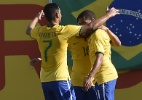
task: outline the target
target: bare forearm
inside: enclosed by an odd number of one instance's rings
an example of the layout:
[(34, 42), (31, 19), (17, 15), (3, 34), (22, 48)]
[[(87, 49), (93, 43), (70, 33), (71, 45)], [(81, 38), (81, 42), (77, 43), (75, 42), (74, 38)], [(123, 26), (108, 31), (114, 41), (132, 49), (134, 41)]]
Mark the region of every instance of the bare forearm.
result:
[(27, 35), (29, 35), (32, 28), (33, 29), (35, 27), (39, 19), (37, 18), (39, 17), (35, 17), (32, 21), (28, 26), (26, 32)]
[(111, 39), (111, 41), (112, 45), (116, 46), (120, 46), (121, 45), (121, 41), (120, 40), (112, 31), (108, 29), (107, 32), (109, 36)]
[(35, 17), (32, 21), (28, 26), (26, 32), (27, 35), (30, 35), (31, 28), (32, 29), (35, 27), (39, 20), (41, 20), (41, 17), (45, 16), (44, 15), (43, 10), (41, 10)]
[(95, 30), (97, 29), (107, 21), (111, 16), (108, 14), (105, 15), (93, 21), (92, 21), (91, 25), (92, 23), (92, 29)]
[(92, 22), (86, 25), (83, 25), (82, 28), (81, 33), (81, 37), (86, 37), (92, 34), (92, 32), (93, 34), (95, 30), (96, 30), (107, 21), (110, 17), (107, 13), (106, 15), (105, 15), (100, 18), (96, 20), (92, 19)]
[(88, 37), (86, 36), (90, 35), (97, 29), (102, 25), (110, 18), (118, 14), (119, 14), (119, 10), (115, 9), (116, 8), (111, 8), (105, 15), (95, 20), (92, 19), (92, 22), (90, 24), (84, 25), (83, 26), (81, 31), (80, 34), (81, 37)]
[(99, 59), (98, 57), (94, 63), (93, 67), (89, 74), (89, 77), (94, 77), (99, 70), (101, 66), (103, 59), (101, 56)]

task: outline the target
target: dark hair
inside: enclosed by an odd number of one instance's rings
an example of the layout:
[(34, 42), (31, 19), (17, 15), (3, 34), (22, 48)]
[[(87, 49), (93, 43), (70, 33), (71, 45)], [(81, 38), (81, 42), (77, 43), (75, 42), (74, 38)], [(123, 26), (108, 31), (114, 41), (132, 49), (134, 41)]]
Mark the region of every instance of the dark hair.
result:
[(50, 22), (55, 19), (55, 18), (57, 11), (59, 11), (60, 8), (59, 7), (56, 3), (50, 3), (46, 5), (45, 6), (43, 12), (44, 12), (46, 19)]
[(89, 10), (85, 10), (79, 14), (77, 18), (77, 24), (79, 20), (81, 18), (90, 19), (95, 18), (95, 14), (91, 11)]

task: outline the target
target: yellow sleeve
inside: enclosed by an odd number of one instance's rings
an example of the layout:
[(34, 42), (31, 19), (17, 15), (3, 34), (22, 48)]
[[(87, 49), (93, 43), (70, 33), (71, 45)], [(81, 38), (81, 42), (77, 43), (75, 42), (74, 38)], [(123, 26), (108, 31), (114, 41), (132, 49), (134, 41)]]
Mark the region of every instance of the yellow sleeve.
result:
[(98, 30), (93, 34), (94, 36), (94, 37), (92, 41), (94, 41), (95, 53), (99, 52), (104, 54), (105, 50), (104, 44), (105, 46), (105, 44), (103, 32), (104, 32), (106, 31)]
[(79, 36), (80, 30), (81, 30), (81, 26), (73, 25), (66, 25), (63, 30), (63, 33), (64, 37), (68, 39), (74, 36)]
[(36, 39), (39, 33), (39, 28), (40, 30), (41, 26), (37, 26), (31, 30), (30, 34), (31, 38), (32, 38)]

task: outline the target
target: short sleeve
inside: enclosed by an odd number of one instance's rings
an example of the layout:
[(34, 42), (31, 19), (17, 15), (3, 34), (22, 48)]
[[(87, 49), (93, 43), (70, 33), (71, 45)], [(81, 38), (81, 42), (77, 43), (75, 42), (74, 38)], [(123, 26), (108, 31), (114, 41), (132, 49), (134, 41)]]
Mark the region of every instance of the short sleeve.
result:
[(31, 30), (30, 34), (31, 38), (32, 38), (36, 39), (39, 33), (39, 28), (40, 30), (41, 26), (37, 26)]
[(81, 30), (81, 26), (75, 25), (68, 25), (64, 27), (63, 32), (64, 37), (68, 39), (74, 36), (79, 36)]
[(105, 43), (103, 33), (105, 31), (101, 31), (97, 30), (93, 35), (94, 38), (92, 39), (93, 45), (95, 49), (95, 53), (99, 52), (104, 54), (105, 50)]

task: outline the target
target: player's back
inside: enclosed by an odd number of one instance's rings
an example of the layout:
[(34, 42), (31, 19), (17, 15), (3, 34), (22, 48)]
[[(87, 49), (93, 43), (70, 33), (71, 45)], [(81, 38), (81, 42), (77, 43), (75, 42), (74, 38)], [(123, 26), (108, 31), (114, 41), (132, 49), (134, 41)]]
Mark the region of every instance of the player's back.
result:
[[(79, 31), (82, 28), (79, 26), (67, 26), (55, 25), (52, 27), (42, 26), (36, 27), (36, 28), (32, 30), (31, 35), (33, 37), (37, 40), (38, 44), (42, 59), (41, 74), (41, 80), (42, 82), (47, 81), (65, 80), (69, 79), (69, 76), (67, 64), (67, 48), (68, 44), (67, 42), (68, 38), (72, 37), (73, 35), (77, 35)], [(74, 28), (74, 32), (73, 30)]]
[[(46, 69), (44, 70), (48, 71), (52, 70), (53, 67), (51, 66), (57, 66), (55, 67), (61, 66), (62, 63), (60, 63), (62, 60), (65, 61), (65, 59), (67, 48), (67, 40), (64, 38), (62, 33), (61, 32), (61, 31), (63, 27), (61, 26), (57, 27), (54, 28), (53, 26), (52, 28), (48, 27), (50, 28), (46, 27), (42, 27), (42, 29), (39, 29), (43, 32), (40, 32), (38, 41), (39, 47), (43, 61), (43, 63), (42, 67)], [(47, 70), (46, 68), (47, 66), (48, 68)], [(66, 66), (66, 63), (65, 64)]]

